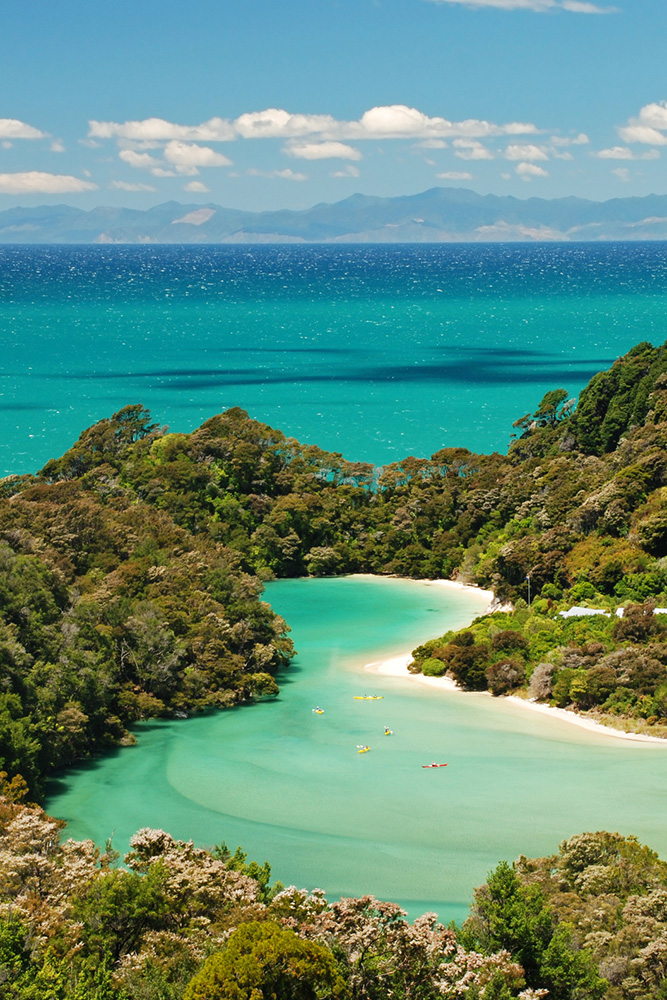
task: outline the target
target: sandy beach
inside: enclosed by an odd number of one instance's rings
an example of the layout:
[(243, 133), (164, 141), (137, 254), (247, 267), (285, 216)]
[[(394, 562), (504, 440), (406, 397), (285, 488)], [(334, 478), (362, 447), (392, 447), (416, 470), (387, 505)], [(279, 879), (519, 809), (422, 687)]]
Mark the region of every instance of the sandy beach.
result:
[[(648, 735), (629, 733), (612, 728), (568, 710), (554, 707), (516, 696), (508, 696), (506, 700), (527, 710), (564, 721), (578, 727), (627, 741), (657, 744), (667, 747), (667, 740)], [(463, 690), (449, 677), (436, 677), (410, 673), (407, 668), (412, 659), (411, 653), (405, 653), (381, 661), (366, 663), (363, 669), (374, 673), (407, 679), (420, 684), (463, 695), (471, 694)], [(440, 586), (488, 594), (490, 605), (493, 600), (493, 592), (447, 580), (431, 581)], [(490, 692), (474, 692), (484, 696), (493, 697)]]
[[(667, 740), (648, 735), (629, 733), (614, 729), (596, 721), (579, 715), (574, 712), (525, 699), (517, 696), (507, 696), (506, 700), (527, 710), (564, 721), (578, 727), (627, 741), (657, 744), (667, 747)], [(377, 674), (408, 679), (417, 683), (464, 696), (470, 696), (471, 692), (464, 691), (449, 677), (436, 677), (410, 673), (407, 668), (413, 656), (409, 653), (366, 664), (364, 669)], [(491, 692), (486, 691), (473, 694), (492, 698)]]

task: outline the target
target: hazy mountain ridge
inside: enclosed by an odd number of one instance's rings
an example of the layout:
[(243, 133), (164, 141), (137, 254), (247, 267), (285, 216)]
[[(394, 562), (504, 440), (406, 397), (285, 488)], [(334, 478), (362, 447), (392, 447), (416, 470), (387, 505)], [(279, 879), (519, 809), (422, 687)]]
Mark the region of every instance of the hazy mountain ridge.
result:
[(409, 242), (453, 242), (667, 240), (667, 195), (621, 198), (600, 202), (572, 197), (552, 199), (483, 195), (461, 188), (433, 188), (420, 194), (393, 198), (355, 195), (334, 204), (322, 203), (305, 210), (250, 212), (208, 204), (204, 205), (167, 202), (147, 210), (101, 207), (88, 211), (64, 205), (29, 208), (16, 207), (0, 213), (0, 244), (57, 243), (177, 243), (360, 242), (404, 243)]

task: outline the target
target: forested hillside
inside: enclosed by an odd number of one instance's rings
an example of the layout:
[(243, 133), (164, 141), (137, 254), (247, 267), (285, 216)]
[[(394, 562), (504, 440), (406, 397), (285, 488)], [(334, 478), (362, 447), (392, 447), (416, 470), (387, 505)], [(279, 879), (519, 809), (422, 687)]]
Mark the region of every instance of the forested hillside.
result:
[(584, 601), (607, 607), (649, 600), (667, 606), (667, 350), (641, 343), (607, 372), (594, 376), (575, 408), (563, 388), (548, 393), (533, 413), (518, 418), (509, 454), (475, 455), (462, 448), (445, 448), (428, 458), (411, 457), (380, 469), (302, 444), (234, 409), (212, 418), (191, 434), (176, 434), (155, 426), (142, 406), (133, 405), (87, 429), (68, 452), (35, 475), (0, 480), (0, 659), (4, 683), (0, 697), (0, 754), (10, 778), (20, 774), (37, 795), (49, 770), (128, 739), (128, 725), (139, 719), (231, 704), (278, 691), (273, 676), (292, 654), (284, 623), (260, 599), (262, 578), (365, 572), (434, 578), (452, 576), (493, 588), (499, 600), (514, 602), (517, 611), (418, 650), (415, 663), (432, 673), (450, 671), (462, 685), (502, 693), (531, 683), (534, 696), (658, 724), (667, 720), (667, 654), (662, 621), (646, 607), (617, 622), (607, 619), (565, 625), (557, 610)]

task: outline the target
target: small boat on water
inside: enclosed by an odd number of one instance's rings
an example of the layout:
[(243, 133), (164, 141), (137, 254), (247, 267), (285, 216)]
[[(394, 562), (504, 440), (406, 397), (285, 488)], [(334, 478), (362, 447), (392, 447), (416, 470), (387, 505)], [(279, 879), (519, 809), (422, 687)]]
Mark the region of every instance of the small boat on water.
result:
[(449, 765), (446, 763), (439, 763), (433, 762), (433, 763), (421, 765), (423, 769), (424, 768), (434, 768), (445, 767)]
[(384, 735), (386, 736), (391, 735), (394, 733), (393, 732), (390, 728), (386, 727), (385, 726)]
[(353, 700), (382, 700), (384, 696), (370, 695), (365, 695), (361, 696), (353, 696)]
[(363, 753), (369, 752), (372, 748), (368, 745), (357, 745), (358, 753), (362, 754)]
[(317, 706), (318, 707), (312, 709), (312, 712), (316, 714), (324, 714), (324, 710)]

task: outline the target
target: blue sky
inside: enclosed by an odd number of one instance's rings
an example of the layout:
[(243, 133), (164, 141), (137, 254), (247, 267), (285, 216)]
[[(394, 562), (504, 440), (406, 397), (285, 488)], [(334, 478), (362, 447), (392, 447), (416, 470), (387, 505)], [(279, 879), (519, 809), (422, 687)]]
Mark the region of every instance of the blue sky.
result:
[(337, 201), (356, 192), (386, 196), (410, 194), (435, 186), (464, 186), (483, 193), (547, 197), (575, 196), (599, 199), (667, 192), (667, 11), (662, 0), (296, 0), (117, 0), (108, 4), (85, 0), (29, 0), (3, 6), (0, 33), (0, 207), (63, 203), (89, 208), (100, 204), (144, 208), (169, 200), (261, 210), (307, 207), (321, 201)]

